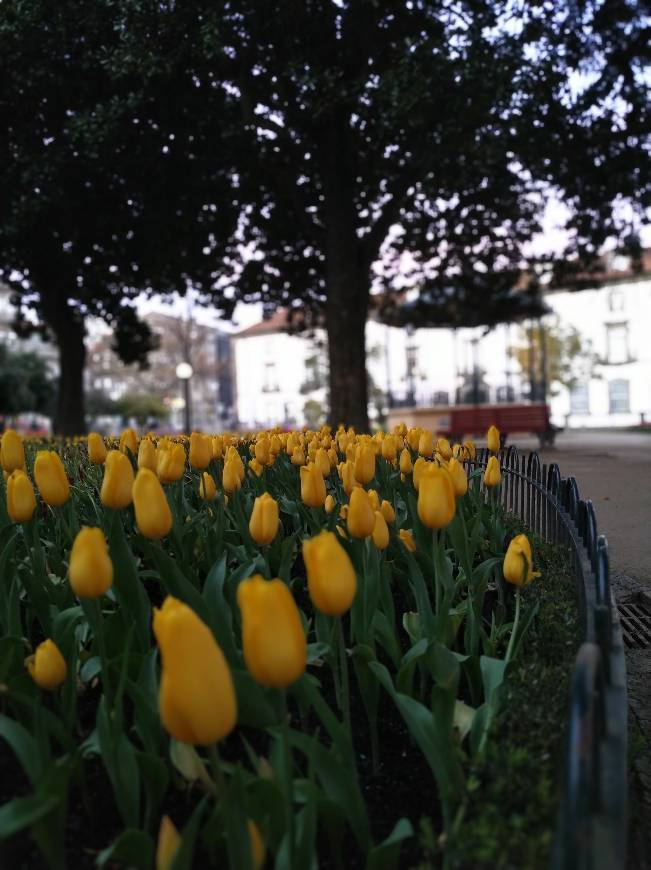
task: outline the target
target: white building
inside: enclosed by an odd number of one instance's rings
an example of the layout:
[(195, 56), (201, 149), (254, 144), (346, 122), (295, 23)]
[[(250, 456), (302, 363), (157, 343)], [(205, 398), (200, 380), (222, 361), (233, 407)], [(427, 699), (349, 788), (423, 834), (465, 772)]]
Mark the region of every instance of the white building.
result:
[[(591, 366), (577, 368), (571, 389), (556, 381), (547, 384), (553, 422), (564, 427), (623, 427), (651, 421), (651, 342), (647, 336), (651, 325), (651, 251), (646, 251), (643, 272), (632, 275), (625, 262), (611, 263), (606, 280), (599, 289), (572, 292), (560, 290), (547, 293), (544, 300), (554, 313), (543, 319), (548, 330), (576, 330), (582, 349), (591, 357)], [(519, 325), (501, 325), (493, 328), (427, 329), (408, 330), (390, 327), (370, 319), (366, 329), (367, 366), (375, 392), (382, 394), (384, 405), (443, 405), (472, 400), (473, 390), (478, 387), (480, 401), (528, 400), (529, 375), (509, 351), (522, 342), (524, 333)], [(251, 428), (309, 423), (305, 404), (312, 401), (326, 410), (327, 359), (325, 334), (318, 329), (312, 337), (288, 334), (286, 317), (283, 311), (233, 335), (237, 414), (241, 426)], [(372, 420), (378, 415), (371, 399), (370, 414)]]

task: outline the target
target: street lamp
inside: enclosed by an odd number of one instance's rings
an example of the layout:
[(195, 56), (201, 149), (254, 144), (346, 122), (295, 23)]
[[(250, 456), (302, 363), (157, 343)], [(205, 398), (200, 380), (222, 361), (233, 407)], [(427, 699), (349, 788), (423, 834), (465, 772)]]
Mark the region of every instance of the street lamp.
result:
[(184, 397), (184, 421), (185, 433), (189, 435), (191, 431), (191, 401), (190, 380), (193, 375), (193, 369), (189, 362), (180, 362), (176, 368), (176, 377), (183, 381)]

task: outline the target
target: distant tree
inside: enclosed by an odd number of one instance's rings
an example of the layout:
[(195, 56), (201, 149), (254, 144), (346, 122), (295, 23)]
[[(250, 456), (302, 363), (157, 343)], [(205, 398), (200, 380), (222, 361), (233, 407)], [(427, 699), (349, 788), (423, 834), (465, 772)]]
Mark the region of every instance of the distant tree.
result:
[(559, 385), (570, 390), (578, 383), (589, 381), (595, 374), (595, 368), (598, 363), (598, 356), (593, 349), (590, 340), (586, 339), (575, 327), (562, 326), (557, 317), (554, 322), (542, 325), (532, 325), (529, 329), (521, 328), (518, 337), (517, 343), (509, 349), (509, 355), (517, 361), (525, 379), (533, 379), (534, 393), (545, 382), (550, 396), (557, 395)]
[[(226, 286), (235, 297), (288, 307), (302, 323), (308, 310), (319, 312), (328, 332), (331, 420), (366, 426), (368, 393), (364, 336), (371, 289), (394, 289), (401, 266), (412, 263), (412, 285), (424, 289), (437, 308), (442, 299), (457, 321), (469, 310), (480, 323), (490, 321), (493, 297), (505, 298), (525, 267), (543, 266), (575, 287), (592, 281), (596, 253), (606, 236), (629, 237), (634, 218), (648, 198), (645, 146), (649, 115), (643, 71), (648, 44), (642, 5), (625, 0), (544, 3), (503, 0), (383, 0), (310, 0), (261, 3), (257, 0), (231, 0), (225, 5), (199, 0), (191, 4), (130, 4), (129, 24), (111, 61), (126, 78), (145, 73), (145, 91), (153, 102), (190, 80), (199, 96), (188, 111), (167, 99), (170, 129), (189, 121), (203, 131), (208, 117), (215, 127), (215, 143), (237, 144), (229, 153), (236, 186), (229, 199), (242, 211), (236, 234), (222, 218), (220, 201), (208, 179), (203, 191), (211, 208), (202, 227), (208, 256), (192, 265), (191, 276), (206, 292)], [(542, 265), (526, 246), (540, 229), (546, 199), (558, 191), (568, 209), (569, 242), (556, 261)], [(172, 148), (196, 156), (196, 148), (182, 140)], [(628, 200), (635, 204), (629, 213), (613, 204)], [(210, 154), (206, 170), (214, 170), (215, 158)]]
[(0, 414), (11, 416), (26, 412), (32, 412), (48, 415), (52, 412), (52, 398), (55, 386), (49, 374), (46, 362), (35, 354), (27, 352), (13, 352), (0, 343)]
[(326, 417), (326, 413), (321, 403), (314, 399), (309, 399), (304, 403), (303, 410), (304, 419), (308, 427), (315, 429), (321, 426), (324, 422)]
[(88, 416), (92, 418), (105, 415), (110, 416), (118, 413), (116, 400), (113, 399), (100, 389), (95, 389), (88, 392), (85, 398), (85, 406)]
[(161, 398), (150, 394), (142, 394), (132, 393), (122, 396), (116, 403), (116, 412), (125, 418), (134, 418), (140, 426), (146, 425), (147, 421), (152, 419), (159, 420), (166, 419), (169, 414), (169, 410), (163, 402)]

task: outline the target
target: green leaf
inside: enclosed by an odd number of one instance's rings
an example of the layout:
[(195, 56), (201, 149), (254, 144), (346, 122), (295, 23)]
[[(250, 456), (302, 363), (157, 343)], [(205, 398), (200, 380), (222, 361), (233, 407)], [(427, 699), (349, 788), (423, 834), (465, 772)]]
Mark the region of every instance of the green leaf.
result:
[(32, 783), (35, 784), (42, 770), (42, 760), (40, 756), (39, 747), (36, 741), (24, 726), (5, 715), (0, 713), (0, 737), (4, 738), (10, 746), (23, 770)]
[(150, 835), (143, 831), (134, 829), (125, 829), (112, 844), (97, 855), (96, 866), (101, 869), (109, 864), (115, 863), (136, 870), (151, 870), (154, 858), (154, 843)]
[(116, 596), (122, 608), (135, 623), (138, 647), (144, 651), (149, 649), (150, 641), (151, 607), (147, 594), (139, 577), (136, 563), (130, 544), (127, 540), (119, 511), (112, 511), (108, 537), (110, 554), (114, 567), (114, 588)]
[(206, 603), (197, 589), (183, 574), (177, 562), (170, 557), (160, 546), (140, 538), (138, 544), (149, 560), (155, 564), (159, 572), (162, 583), (168, 593), (189, 605), (204, 622), (209, 623), (209, 611)]
[(193, 746), (184, 743), (172, 738), (170, 742), (170, 758), (174, 766), (188, 782), (201, 781), (210, 790), (214, 790), (214, 784), (206, 768), (204, 763)]
[(405, 818), (401, 818), (396, 824), (391, 833), (384, 841), (373, 848), (369, 854), (366, 866), (366, 870), (390, 870), (398, 866), (400, 848), (404, 840), (414, 835), (413, 827), (410, 821)]
[(127, 827), (137, 827), (140, 822), (140, 779), (135, 750), (120, 725), (116, 723), (108, 707), (106, 697), (102, 695), (97, 712), (97, 732), (103, 764), (111, 782), (119, 811)]
[(0, 839), (4, 840), (31, 826), (57, 808), (60, 799), (53, 795), (45, 798), (39, 793), (25, 797), (15, 798), (0, 806)]
[(238, 667), (241, 663), (241, 657), (234, 640), (233, 624), (230, 606), (225, 595), (226, 571), (226, 557), (224, 554), (212, 567), (209, 572), (204, 585), (202, 596), (208, 608), (209, 624), (231, 667)]
[(181, 832), (181, 843), (173, 861), (171, 870), (191, 870), (195, 866), (193, 860), (196, 841), (202, 819), (207, 803), (207, 797), (204, 797), (197, 805), (190, 818), (190, 819)]

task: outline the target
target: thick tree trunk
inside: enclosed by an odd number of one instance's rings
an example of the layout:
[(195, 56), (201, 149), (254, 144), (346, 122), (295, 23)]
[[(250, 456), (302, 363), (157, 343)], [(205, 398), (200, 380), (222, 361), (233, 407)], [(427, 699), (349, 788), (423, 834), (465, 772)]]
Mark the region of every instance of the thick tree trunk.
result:
[(360, 242), (357, 236), (357, 223), (354, 199), (354, 156), (350, 151), (348, 136), (348, 118), (343, 116), (332, 120), (323, 130), (321, 160), (324, 194), (326, 274), (327, 295), (326, 310), (326, 325), (328, 336), (330, 409), (329, 421), (334, 427), (341, 423), (362, 432), (368, 430), (368, 381), (366, 367), (365, 331), (369, 300), (370, 264), (363, 260)]
[(42, 309), (45, 320), (53, 333), (58, 346), (60, 371), (53, 424), (54, 433), (65, 435), (77, 435), (86, 433), (84, 390), (84, 371), (86, 355), (84, 340), (85, 332), (83, 318), (68, 305), (64, 292), (49, 291), (42, 294)]

